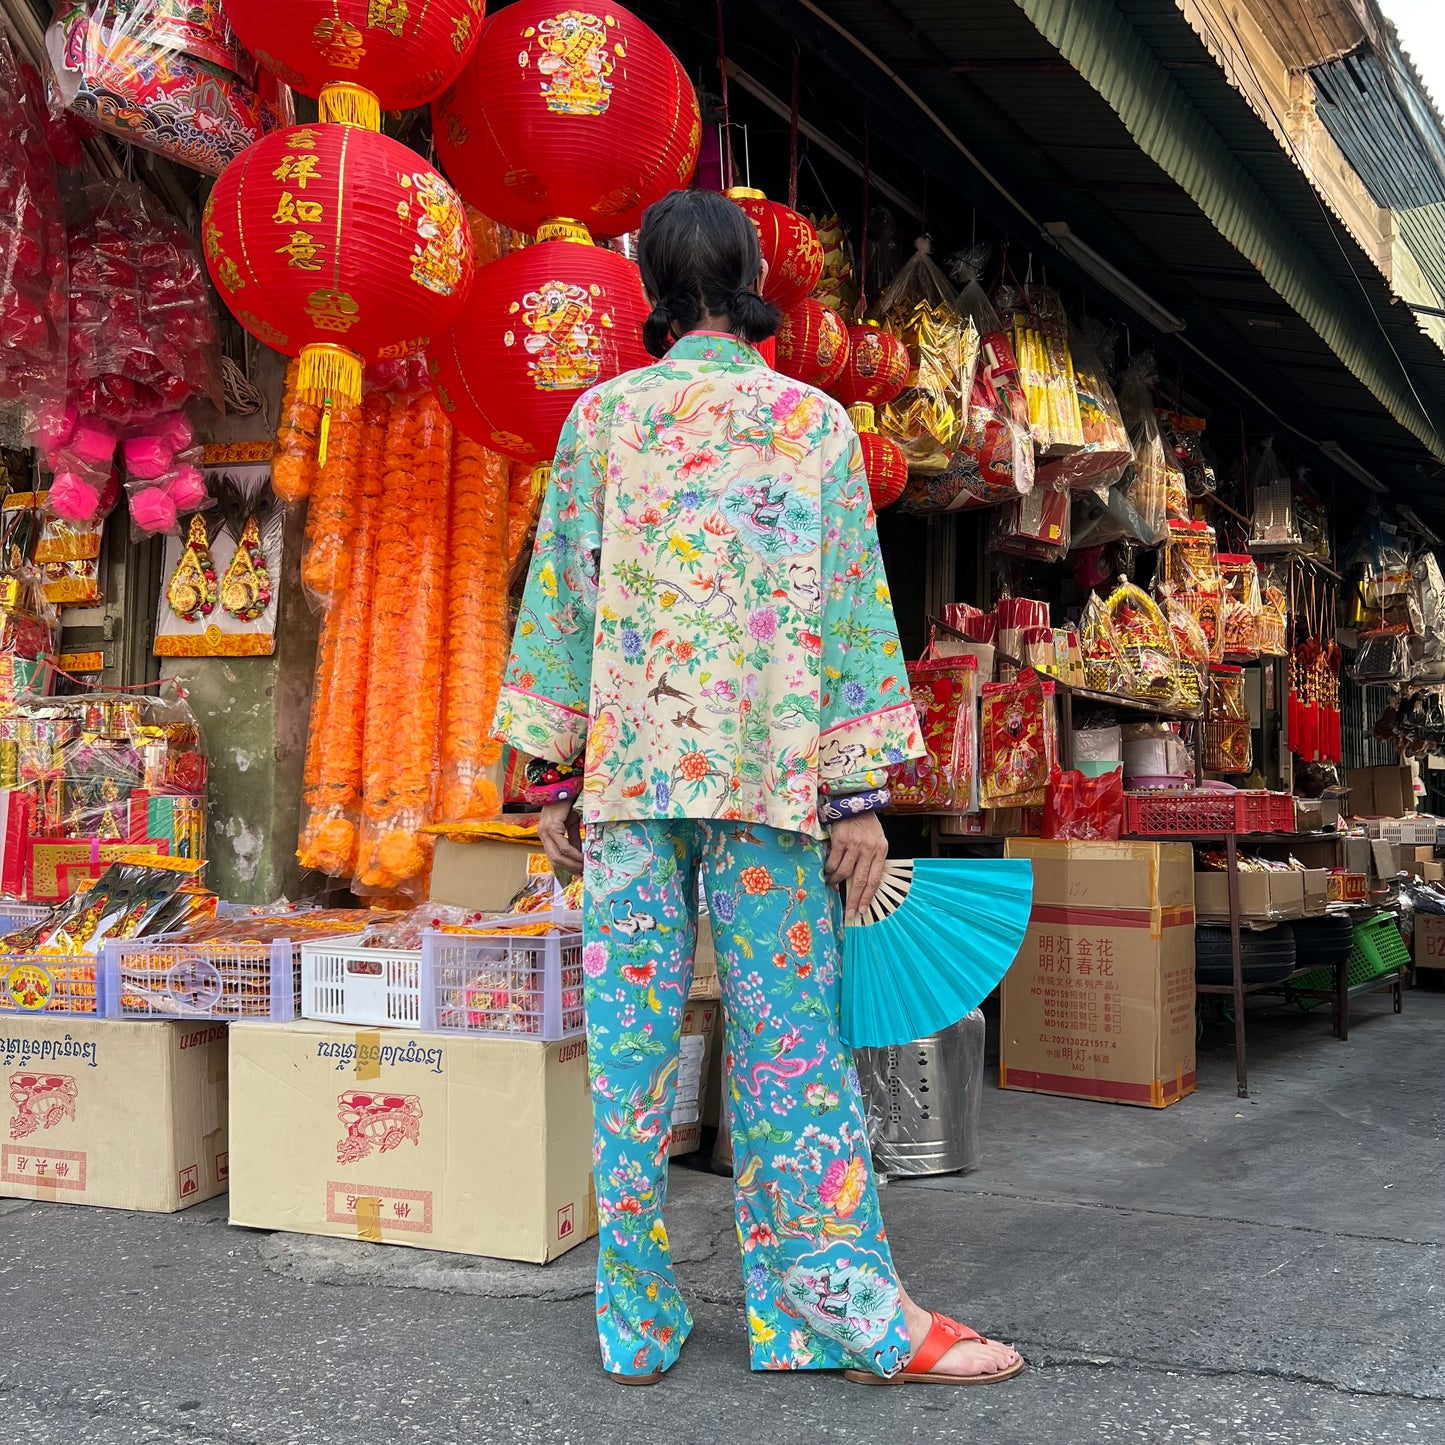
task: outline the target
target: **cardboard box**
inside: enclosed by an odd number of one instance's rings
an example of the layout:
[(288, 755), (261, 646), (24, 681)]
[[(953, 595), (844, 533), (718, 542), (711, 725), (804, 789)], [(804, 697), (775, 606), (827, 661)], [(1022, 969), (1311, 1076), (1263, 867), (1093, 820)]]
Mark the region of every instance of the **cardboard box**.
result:
[(1015, 839), (1006, 843), (1006, 856), (1034, 860), (1034, 903), (1023, 947), (1002, 983), (1000, 1087), (1163, 1108), (1195, 1090), (1194, 884), (1192, 848), (1185, 844), (1056, 842)]
[(1415, 801), (1412, 770), (1409, 766), (1391, 765), (1360, 769), (1350, 769), (1347, 773), (1350, 815), (1357, 817), (1397, 817), (1415, 811)]
[(1304, 917), (1322, 916), (1327, 911), (1329, 870), (1324, 868), (1307, 868), (1299, 876), (1303, 879), (1304, 901)]
[(1414, 964), (1417, 969), (1445, 970), (1445, 915), (1416, 912), (1414, 924)]
[(1437, 884), (1445, 883), (1445, 863), (1431, 861), (1423, 864), (1423, 880), (1427, 883)]
[(1357, 903), (1366, 901), (1368, 894), (1368, 878), (1364, 872), (1354, 872), (1342, 869), (1334, 869), (1329, 872), (1327, 879), (1327, 896), (1329, 902)]
[(207, 1021), (186, 1023), (11, 1015), (0, 1020), (0, 1054), (10, 1107), (8, 1126), (0, 1139), (0, 1195), (166, 1213), (176, 1211), (226, 1191), (228, 1177), (226, 1024)]
[(717, 1020), (721, 1013), (721, 1004), (715, 1000), (691, 1001), (684, 1007), (679, 1067), (673, 1117), (673, 1134), (670, 1153), (673, 1158), (694, 1152), (699, 1148), (704, 1111), (706, 1084), (710, 1074)]
[(597, 1230), (591, 1175), (591, 1112), (584, 1038), (551, 1043), (389, 1030), (366, 1031), (303, 1020), (285, 1024), (231, 1025), (232, 1224), (350, 1238), (545, 1263), (581, 1243)]
[(439, 838), (434, 853), (429, 896), (431, 901), (487, 912), (502, 912), (527, 880), (529, 859), (543, 854), (540, 846), (532, 842), (486, 839), (463, 843)]
[[(1238, 892), (1241, 921), (1276, 921), (1303, 918), (1306, 912), (1305, 874), (1299, 871), (1281, 872), (1241, 872), (1238, 878)], [(1195, 873), (1195, 906), (1199, 922), (1229, 922), (1228, 879), (1224, 871)], [(1322, 894), (1325, 886), (1322, 876), (1319, 884)], [(1321, 876), (1325, 870), (1316, 870)]]
[(721, 995), (714, 939), (711, 920), (705, 912), (699, 916), (692, 982), (689, 998), (693, 1000), (718, 1000)]

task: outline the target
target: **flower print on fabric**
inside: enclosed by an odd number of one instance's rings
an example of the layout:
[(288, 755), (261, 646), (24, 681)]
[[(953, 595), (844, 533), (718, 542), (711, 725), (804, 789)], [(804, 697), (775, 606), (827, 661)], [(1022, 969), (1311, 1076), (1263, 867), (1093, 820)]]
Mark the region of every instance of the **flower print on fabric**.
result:
[[(696, 932), (699, 878), (712, 916), (727, 1027), (728, 1103), (736, 1163), (735, 1204), (752, 1366), (759, 1370), (857, 1367), (891, 1374), (909, 1352), (898, 1287), (881, 1218), (852, 1058), (838, 1036), (840, 903), (824, 877), (823, 844), (750, 824), (682, 820), (604, 824), (587, 832), (583, 950), (599, 1232), (597, 1324), (606, 1367), (636, 1374), (672, 1364), (693, 1321), (676, 1283), (661, 1214), (682, 1017)], [(601, 864), (606, 856), (653, 859), (648, 871), (614, 881)]]
[(819, 836), (819, 788), (845, 794), (881, 784), (888, 766), (923, 754), (882, 565), (859, 443), (843, 409), (825, 395), (768, 369), (754, 349), (730, 336), (695, 332), (679, 340), (665, 360), (597, 387), (583, 397), (565, 427), (544, 505), (496, 726), (503, 738), (528, 754), (568, 762), (587, 752), (582, 810), (587, 823), (648, 817), (736, 820)]

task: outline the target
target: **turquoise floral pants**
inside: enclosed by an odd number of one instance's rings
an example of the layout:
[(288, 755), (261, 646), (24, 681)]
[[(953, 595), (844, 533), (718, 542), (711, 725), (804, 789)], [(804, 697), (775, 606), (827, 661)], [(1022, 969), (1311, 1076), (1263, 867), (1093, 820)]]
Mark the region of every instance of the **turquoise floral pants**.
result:
[(584, 966), (594, 1124), (594, 1164), (600, 1236), (595, 1308), (605, 1368), (640, 1375), (673, 1364), (693, 1322), (675, 1281), (663, 1216), (682, 1013), (691, 980), (700, 876), (713, 925), (724, 1002), (737, 1227), (741, 1249), (753, 1369), (858, 1368), (893, 1374), (910, 1353), (897, 1281), (877, 1199), (856, 1075), (838, 1030), (840, 952), (838, 894), (824, 881), (824, 846), (800, 835), (733, 823), (682, 820), (609, 823), (591, 829), (586, 842)]

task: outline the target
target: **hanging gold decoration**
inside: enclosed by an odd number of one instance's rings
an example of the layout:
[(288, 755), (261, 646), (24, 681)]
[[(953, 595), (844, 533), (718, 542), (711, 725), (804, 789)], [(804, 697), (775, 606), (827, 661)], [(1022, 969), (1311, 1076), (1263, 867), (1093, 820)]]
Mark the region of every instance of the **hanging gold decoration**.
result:
[(245, 519), (233, 558), (221, 583), (220, 597), (224, 610), (242, 621), (254, 621), (264, 613), (272, 598), (272, 582), (262, 543), (258, 518), (253, 514)]
[(191, 518), (186, 546), (167, 586), (166, 597), (173, 612), (184, 621), (193, 622), (212, 614), (217, 600), (217, 583), (204, 514), (198, 513)]

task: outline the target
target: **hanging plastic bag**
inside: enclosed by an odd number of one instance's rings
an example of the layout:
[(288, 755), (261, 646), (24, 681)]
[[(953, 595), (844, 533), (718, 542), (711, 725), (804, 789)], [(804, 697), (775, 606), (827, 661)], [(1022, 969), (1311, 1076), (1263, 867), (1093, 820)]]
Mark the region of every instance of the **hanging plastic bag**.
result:
[(931, 257), (931, 243), (927, 237), (918, 237), (913, 254), (881, 296), (878, 310), (885, 326), (901, 337), (909, 351), (910, 367), (907, 389), (880, 411), (879, 429), (902, 447), (911, 470), (942, 474), (964, 434), (979, 351), (979, 334), (971, 321), (958, 312), (955, 292)]
[(1412, 564), (1418, 608), (1422, 623), (1420, 635), (1411, 645), (1412, 663), (1411, 676), (1418, 681), (1445, 681), (1445, 579), (1434, 552), (1426, 550)]
[(1064, 485), (1073, 488), (1087, 488), (1102, 492), (1122, 479), (1134, 456), (1115, 394), (1107, 379), (1099, 347), (1105, 338), (1092, 341), (1080, 327), (1069, 327), (1069, 337), (1083, 444), (1060, 460), (1043, 463), (1038, 467), (1037, 480), (1042, 484)]
[(1292, 503), (1290, 478), (1287, 471), (1274, 452), (1272, 437), (1266, 437), (1250, 469), (1250, 483), (1253, 496), (1253, 514), (1250, 539), (1250, 546), (1293, 547), (1300, 545), (1301, 540)]
[(218, 320), (199, 253), (189, 233), (138, 188), (125, 182), (91, 182), (70, 198), (75, 220), (69, 229), (71, 272), (68, 385), (81, 423), (95, 418), (118, 431), (176, 409), (193, 396), (201, 396), (221, 408)]
[(55, 166), (47, 136), (44, 104), (35, 70), (19, 61), (8, 40), (0, 35), (0, 402), (25, 401), (31, 413), (47, 408), (62, 409), (65, 386), (67, 310), (67, 247)]
[(1054, 770), (1044, 805), (1043, 837), (1047, 839), (1079, 841), (1118, 841), (1122, 830), (1124, 806), (1123, 771), (1121, 767), (1093, 779), (1076, 770)]
[(1082, 448), (1085, 441), (1066, 313), (1058, 293), (1043, 285), (1007, 283), (999, 288), (995, 301), (1012, 328), (1013, 349), (1017, 359), (1021, 386), (1028, 409), (1028, 424), (1042, 459), (1059, 458)]
[(99, 0), (98, 4), (71, 3), (59, 12), (45, 36), (57, 104), (127, 142), (215, 177), (242, 150), (293, 119), (288, 90), (267, 74), (260, 73), (234, 38), (215, 0), (184, 6), (174, 2), (140, 6), (121, 0)]
[(1133, 464), (1121, 480), (1122, 491), (1141, 521), (1140, 541), (1151, 546), (1163, 541), (1170, 513), (1171, 488), (1183, 497), (1183, 479), (1165, 446), (1153, 402), (1152, 389), (1156, 376), (1153, 354), (1146, 351), (1131, 359), (1124, 371), (1118, 395), (1121, 417), (1128, 430)]
[(993, 535), (989, 545), (992, 552), (1025, 557), (1043, 561), (1057, 561), (1066, 555), (1071, 545), (1071, 522), (1070, 495), (1067, 490), (1036, 486), (1026, 495), (998, 509), (994, 514)]
[(1014, 683), (992, 683), (983, 685), (980, 726), (980, 804), (986, 810), (1019, 807), (1038, 807), (1044, 803), (1056, 756), (1056, 733), (1055, 684), (1025, 670)]
[(921, 661), (907, 665), (909, 685), (928, 756), (901, 765), (891, 772), (892, 810), (938, 813), (962, 813), (974, 810), (976, 795), (977, 738), (975, 724), (978, 697), (977, 658), (968, 655), (948, 657), (939, 655), (932, 641)]

